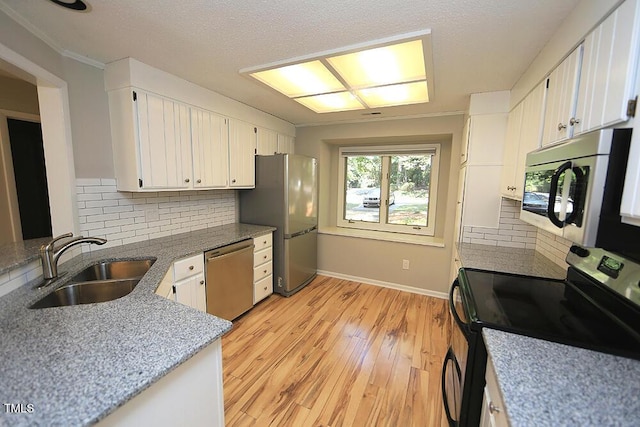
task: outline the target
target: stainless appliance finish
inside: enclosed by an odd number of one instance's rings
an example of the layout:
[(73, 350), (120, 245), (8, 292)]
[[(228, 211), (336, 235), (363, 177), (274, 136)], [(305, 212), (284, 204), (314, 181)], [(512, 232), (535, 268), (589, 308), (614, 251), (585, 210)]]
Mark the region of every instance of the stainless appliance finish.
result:
[(256, 181), (254, 189), (240, 192), (240, 222), (272, 226), (278, 228), (274, 233), (273, 251), (274, 291), (285, 296), (289, 296), (298, 291), (312, 280), (317, 272), (317, 160), (306, 156), (291, 154), (276, 154), (278, 155), (256, 157)]
[(205, 252), (206, 298), (207, 312), (216, 316), (229, 320), (233, 320), (253, 307), (253, 252), (254, 246), (252, 240), (245, 240), (240, 242), (213, 250)]
[(576, 243), (587, 246), (595, 246), (608, 168), (625, 168), (627, 158), (623, 155), (615, 157), (610, 155), (613, 149), (620, 145), (628, 147), (631, 131), (623, 129), (619, 130), (605, 129), (579, 136), (565, 143), (541, 149), (528, 154), (526, 162), (524, 192), (520, 219)]
[(640, 279), (640, 265), (617, 254), (598, 248), (585, 248), (574, 244), (565, 258), (569, 266), (565, 280), (542, 278), (468, 268), (462, 268), (450, 291), (449, 304), (453, 322), (450, 346), (443, 362), (441, 387), (445, 411), (450, 427), (478, 426), (481, 412), (487, 355), (482, 334), (482, 328), (490, 328), (615, 355), (640, 360), (640, 294), (638, 286)]

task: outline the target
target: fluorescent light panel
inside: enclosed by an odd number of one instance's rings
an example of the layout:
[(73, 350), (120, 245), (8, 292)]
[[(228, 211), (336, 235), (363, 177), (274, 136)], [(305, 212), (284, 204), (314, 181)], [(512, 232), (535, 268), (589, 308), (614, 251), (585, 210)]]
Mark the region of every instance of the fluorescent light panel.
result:
[(318, 113), (343, 111), (429, 102), (422, 39), (368, 49), (268, 70), (251, 73), (250, 75)]

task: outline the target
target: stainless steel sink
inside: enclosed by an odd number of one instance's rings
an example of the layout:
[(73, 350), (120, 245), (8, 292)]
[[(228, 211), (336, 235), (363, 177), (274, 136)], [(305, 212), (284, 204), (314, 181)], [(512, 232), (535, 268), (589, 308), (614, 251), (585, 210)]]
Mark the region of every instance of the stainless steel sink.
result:
[(129, 260), (101, 261), (86, 268), (71, 278), (70, 282), (74, 283), (101, 280), (114, 280), (140, 278), (146, 273), (155, 261), (155, 259), (142, 259), (140, 260)]
[(34, 303), (29, 308), (34, 309), (105, 302), (120, 298), (130, 293), (155, 261), (155, 257), (150, 259), (102, 261), (94, 264), (81, 271), (71, 278), (68, 284), (60, 287)]
[(126, 280), (99, 280), (88, 282), (70, 284), (62, 286), (30, 306), (33, 309), (95, 303), (110, 301), (124, 296), (130, 293), (138, 283), (140, 279), (128, 279)]

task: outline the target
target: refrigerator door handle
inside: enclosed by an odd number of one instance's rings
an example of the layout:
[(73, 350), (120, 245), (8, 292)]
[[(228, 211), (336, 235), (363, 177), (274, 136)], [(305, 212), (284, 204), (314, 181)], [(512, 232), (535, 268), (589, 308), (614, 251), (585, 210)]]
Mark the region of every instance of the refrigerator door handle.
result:
[(288, 239), (303, 235), (311, 232), (317, 229), (317, 226), (313, 226), (313, 227), (291, 234), (285, 234), (283, 238)]

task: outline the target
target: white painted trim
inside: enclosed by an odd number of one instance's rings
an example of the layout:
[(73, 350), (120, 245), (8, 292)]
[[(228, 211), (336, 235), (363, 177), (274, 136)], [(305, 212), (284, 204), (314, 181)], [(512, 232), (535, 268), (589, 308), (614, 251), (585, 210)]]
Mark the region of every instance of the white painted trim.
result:
[(34, 76), (37, 83), (39, 107), (45, 153), (45, 160), (50, 203), (52, 227), (54, 234), (60, 234), (71, 231), (75, 233), (79, 232), (75, 187), (75, 169), (74, 165), (67, 83), (42, 67), (0, 43), (0, 58)]
[(27, 113), (16, 111), (0, 109), (0, 114), (7, 118), (21, 120), (23, 121), (40, 122), (40, 115), (37, 114)]
[(104, 70), (106, 65), (106, 64), (94, 59), (90, 58), (69, 50), (64, 49), (61, 53), (62, 56), (66, 57), (96, 68)]
[(323, 270), (319, 270), (316, 272), (320, 275), (346, 280), (382, 287), (401, 291), (443, 299), (448, 299), (448, 294), (446, 293), (399, 284), (367, 278), (348, 275)]
[(92, 59), (71, 51), (65, 49), (54, 40), (6, 4), (0, 0), (0, 10), (10, 17), (13, 20), (50, 47), (62, 56), (67, 57), (91, 66), (101, 69), (105, 69), (105, 64), (96, 60)]

